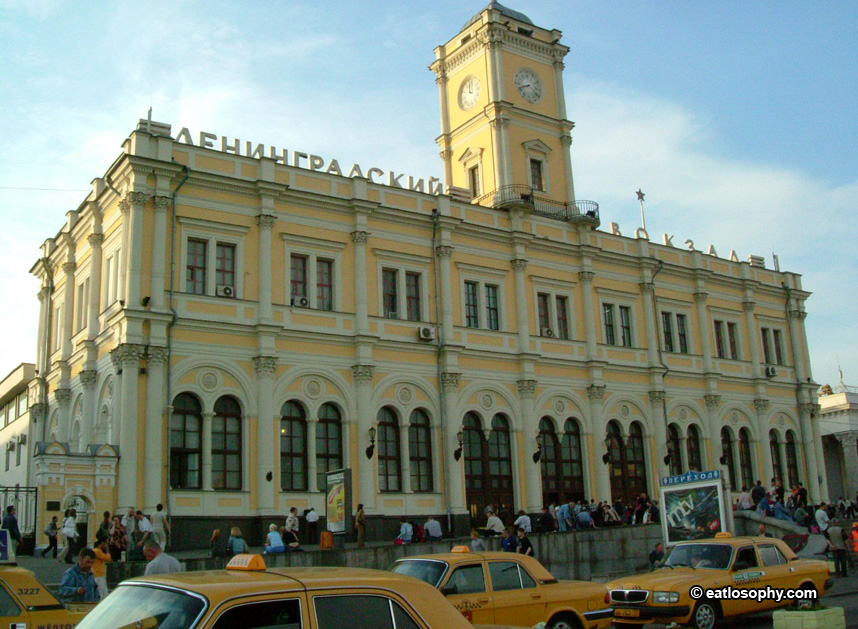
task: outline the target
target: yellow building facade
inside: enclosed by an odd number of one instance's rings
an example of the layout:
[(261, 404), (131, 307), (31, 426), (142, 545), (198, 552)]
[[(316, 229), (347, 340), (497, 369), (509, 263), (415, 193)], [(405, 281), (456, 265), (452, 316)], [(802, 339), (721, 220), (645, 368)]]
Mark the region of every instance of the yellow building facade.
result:
[(38, 369), (29, 397), (42, 419), (39, 441), (73, 453), (118, 453), (112, 508), (167, 506), (174, 520), (184, 522), (178, 543), (191, 546), (217, 523), (244, 522), (255, 531), (290, 507), (323, 509), (323, 473), (343, 466), (352, 469), (355, 499), (378, 528), (386, 517), (435, 515), (460, 532), (489, 504), (511, 512), (573, 497), (602, 500), (657, 493), (659, 478), (680, 470), (720, 468), (722, 455), (736, 489), (758, 478), (802, 481), (813, 499), (827, 498), (804, 321), (806, 293), (797, 274), (768, 270), (758, 261), (740, 262), (601, 230), (598, 204), (575, 198), (570, 151), (572, 124), (566, 117), (561, 33), (536, 27), (528, 18), (493, 2), (440, 48), (432, 67), (440, 89), (445, 195), (433, 182), (289, 151), (142, 119), (126, 141), (123, 152), (44, 249), (32, 272), (42, 280)]

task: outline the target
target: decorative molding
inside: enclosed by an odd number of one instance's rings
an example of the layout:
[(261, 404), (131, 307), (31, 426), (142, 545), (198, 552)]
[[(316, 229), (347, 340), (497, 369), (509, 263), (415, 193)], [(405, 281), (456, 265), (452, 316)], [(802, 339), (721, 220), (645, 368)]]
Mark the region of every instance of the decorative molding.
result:
[(260, 228), (271, 229), (277, 221), (276, 216), (267, 214), (261, 214), (257, 216), (257, 224)]
[(441, 258), (451, 258), (453, 253), (453, 247), (444, 245), (436, 247), (437, 255)]
[(58, 406), (62, 408), (68, 407), (71, 397), (71, 390), (68, 388), (59, 388), (55, 390), (55, 400)]
[(441, 376), (441, 382), (444, 389), (458, 389), (460, 381), (461, 374), (456, 372), (444, 372)]
[(835, 435), (836, 438), (840, 443), (844, 450), (850, 449), (853, 450), (852, 455), (855, 449), (858, 444), (858, 432), (854, 432), (843, 433)]
[(821, 410), (821, 406), (816, 403), (802, 403), (799, 405), (799, 409), (802, 415), (818, 415)]
[(141, 359), (145, 356), (146, 350), (146, 346), (138, 344), (126, 343), (120, 345), (110, 352), (111, 358), (115, 366), (119, 368), (124, 368), (125, 366), (136, 367)]
[(275, 377), (277, 366), (277, 358), (273, 356), (257, 356), (253, 358), (254, 371), (257, 377)]
[(63, 271), (67, 274), (73, 274), (76, 269), (76, 265), (77, 266), (75, 262), (67, 262), (62, 265), (62, 267)]
[(591, 284), (594, 280), (596, 274), (592, 271), (580, 271), (578, 274), (579, 281), (585, 284)]
[(537, 380), (519, 380), (517, 383), (517, 388), (518, 392), (522, 398), (531, 399), (534, 397), (536, 390), (537, 384)]
[(360, 364), (352, 366), (352, 373), (353, 379), (356, 384), (372, 384), (375, 366), (371, 365)]
[(755, 409), (758, 414), (763, 414), (767, 412), (769, 408), (770, 404), (768, 399), (762, 398), (754, 399), (754, 403)]
[(565, 148), (569, 148), (572, 145), (573, 141), (571, 134), (563, 134), (560, 138), (562, 146)]
[(587, 395), (589, 400), (594, 401), (603, 401), (606, 391), (606, 385), (590, 385), (587, 389)]
[(37, 420), (40, 419), (44, 419), (45, 409), (46, 411), (46, 405), (43, 403), (37, 403), (30, 406), (29, 409), (31, 416)]
[(164, 347), (150, 345), (147, 352), (148, 364), (153, 367), (161, 367), (166, 364), (168, 356), (167, 349)]
[(495, 129), (504, 129), (509, 127), (510, 122), (509, 118), (505, 117), (498, 117), (490, 121), (490, 126)]
[(366, 244), (369, 239), (369, 232), (365, 231), (359, 231), (361, 230), (352, 232), (352, 240), (357, 244)]
[(85, 370), (80, 373), (80, 381), (84, 388), (90, 390), (94, 388), (97, 381), (97, 370)]
[(742, 303), (744, 311), (748, 312), (752, 312), (755, 308), (756, 302), (752, 301), (743, 301)]
[(86, 238), (90, 246), (95, 247), (102, 245), (104, 238), (103, 234), (99, 233), (92, 233)]
[(172, 203), (172, 199), (167, 196), (154, 196), (154, 206), (157, 211), (166, 211), (171, 207)]
[(708, 299), (709, 293), (705, 291), (698, 291), (694, 293), (695, 302), (699, 303), (703, 303)]
[(211, 371), (206, 371), (199, 376), (199, 381), (202, 388), (208, 391), (213, 391), (217, 388), (220, 383), (220, 380), (215, 372)]
[(651, 404), (662, 404), (665, 400), (665, 391), (654, 390), (649, 392), (649, 399)]
[(519, 258), (511, 261), (513, 269), (517, 271), (521, 270), (521, 271), (525, 270), (528, 264), (528, 260)]
[(653, 293), (655, 289), (654, 283), (650, 281), (646, 282), (640, 282), (641, 293)]
[(718, 395), (709, 394), (704, 396), (704, 399), (707, 410), (714, 411), (719, 409), (721, 402), (722, 396)]
[(43, 302), (47, 297), (50, 293), (50, 289), (46, 286), (42, 286), (37, 294), (37, 296), (40, 302)]
[(793, 319), (802, 320), (806, 318), (807, 312), (796, 309), (789, 309), (788, 314), (789, 318)]

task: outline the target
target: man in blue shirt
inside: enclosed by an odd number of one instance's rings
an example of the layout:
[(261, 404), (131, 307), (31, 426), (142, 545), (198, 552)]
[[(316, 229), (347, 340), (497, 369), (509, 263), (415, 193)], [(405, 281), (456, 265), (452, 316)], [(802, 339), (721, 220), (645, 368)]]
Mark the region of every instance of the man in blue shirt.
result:
[(78, 555), (78, 563), (67, 569), (62, 578), (59, 589), (59, 597), (66, 602), (99, 602), (100, 597), (93, 573), (92, 568), (96, 558), (93, 549), (83, 548)]
[(571, 513), (571, 510), (568, 502), (564, 502), (558, 509), (556, 513), (558, 522), (559, 531), (564, 532), (569, 529), (569, 521)]
[(593, 528), (593, 523), (592, 518), (588, 509), (582, 511), (578, 513), (577, 518), (577, 529), (584, 529)]
[(0, 528), (7, 530), (10, 547), (13, 555), (15, 554), (17, 547), (21, 540), (21, 536), (16, 516), (16, 507), (10, 504), (6, 509), (5, 513), (2, 519), (2, 525)]
[(400, 529), (400, 533), (396, 539), (400, 539), (403, 541), (401, 543), (409, 544), (412, 542), (413, 534), (413, 528), (404, 516), (400, 518), (401, 525)]
[(518, 544), (518, 540), (515, 535), (511, 535), (509, 528), (504, 528), (502, 533), (502, 537), (501, 544), (504, 552), (517, 552)]

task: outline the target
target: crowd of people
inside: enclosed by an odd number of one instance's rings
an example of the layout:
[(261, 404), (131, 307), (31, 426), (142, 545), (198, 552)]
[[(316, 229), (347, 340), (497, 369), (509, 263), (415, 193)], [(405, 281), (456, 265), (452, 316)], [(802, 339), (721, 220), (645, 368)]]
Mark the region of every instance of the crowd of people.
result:
[(858, 513), (858, 494), (854, 500), (842, 498), (837, 501), (815, 505), (809, 504), (807, 489), (799, 482), (792, 486), (788, 493), (781, 479), (773, 479), (770, 488), (766, 488), (759, 479), (751, 489), (744, 485), (736, 503), (736, 509), (754, 511), (761, 515), (795, 523), (808, 529), (810, 533), (826, 533), (829, 521), (836, 518), (845, 519), (853, 519)]

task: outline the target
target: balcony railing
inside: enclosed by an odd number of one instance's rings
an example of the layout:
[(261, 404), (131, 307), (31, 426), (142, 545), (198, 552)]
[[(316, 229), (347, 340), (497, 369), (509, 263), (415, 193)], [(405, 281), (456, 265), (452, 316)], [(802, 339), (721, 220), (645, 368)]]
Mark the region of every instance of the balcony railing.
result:
[(499, 209), (509, 209), (516, 206), (523, 207), (534, 214), (562, 221), (592, 221), (599, 225), (599, 206), (597, 202), (584, 200), (564, 203), (536, 194), (530, 186), (518, 184), (502, 187), (475, 199), (472, 203)]

